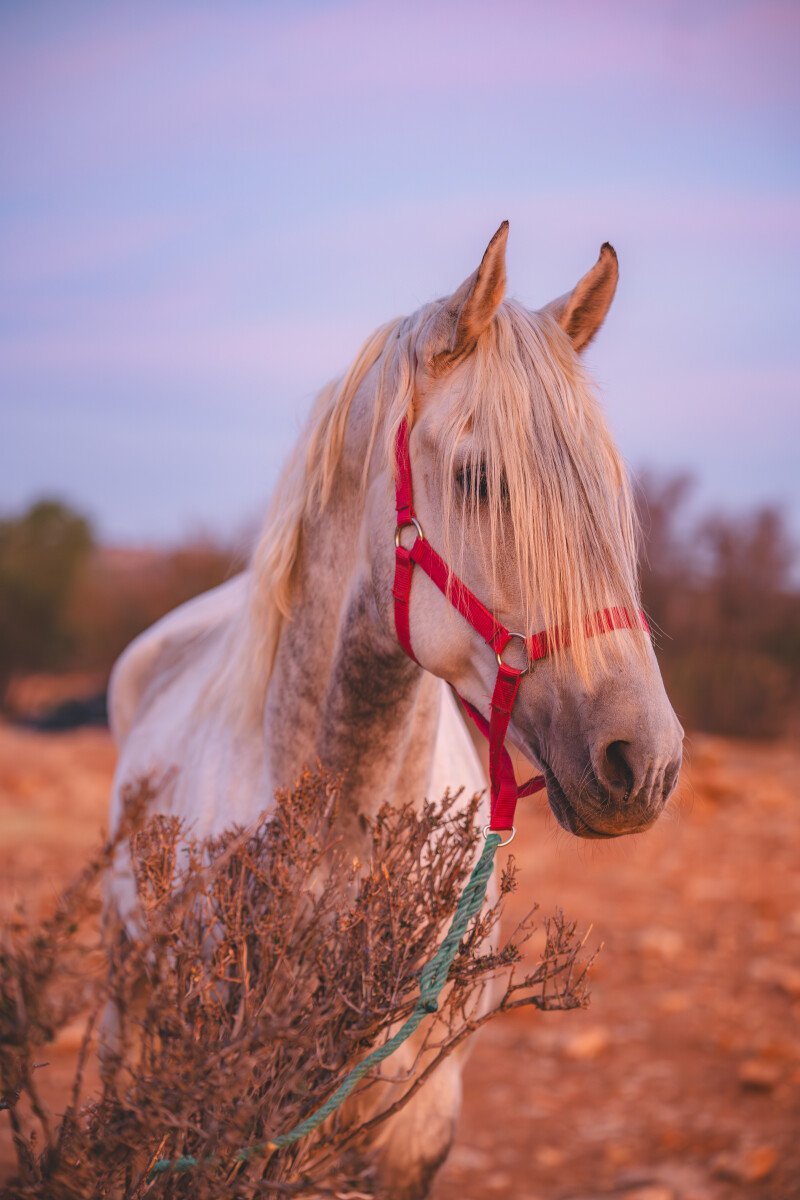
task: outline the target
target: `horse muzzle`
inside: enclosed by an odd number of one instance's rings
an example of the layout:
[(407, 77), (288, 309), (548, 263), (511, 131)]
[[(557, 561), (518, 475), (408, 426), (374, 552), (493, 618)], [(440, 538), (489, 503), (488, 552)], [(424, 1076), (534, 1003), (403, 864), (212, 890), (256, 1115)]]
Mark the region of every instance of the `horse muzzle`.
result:
[(572, 788), (548, 764), (544, 764), (549, 806), (559, 824), (570, 833), (585, 839), (608, 839), (645, 831), (658, 819), (677, 782), (681, 759), (679, 754), (664, 764), (653, 764), (645, 771), (641, 780), (632, 779), (629, 771), (619, 771), (619, 763), (615, 764), (616, 774), (603, 776), (587, 765)]

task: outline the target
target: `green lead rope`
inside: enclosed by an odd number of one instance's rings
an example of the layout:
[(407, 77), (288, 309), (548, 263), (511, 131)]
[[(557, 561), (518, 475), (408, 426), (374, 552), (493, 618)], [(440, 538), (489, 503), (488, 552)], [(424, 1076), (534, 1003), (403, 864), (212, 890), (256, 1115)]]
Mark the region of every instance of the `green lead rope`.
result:
[[(502, 840), (499, 834), (491, 832), (486, 836), (484, 848), (461, 895), (451, 925), (437, 952), (421, 972), (419, 998), (407, 1020), (393, 1036), (354, 1067), (335, 1091), (321, 1107), (287, 1132), (272, 1139), (243, 1148), (236, 1152), (234, 1161), (243, 1162), (294, 1143), (320, 1126), (343, 1102), (366, 1073), (389, 1057), (414, 1033), (425, 1017), (437, 1011), (439, 997), (447, 981), (450, 968), (469, 924), (482, 907), (496, 852)], [(200, 1161), (191, 1155), (171, 1159), (160, 1159), (151, 1168), (148, 1179), (169, 1171), (186, 1172), (198, 1166)]]

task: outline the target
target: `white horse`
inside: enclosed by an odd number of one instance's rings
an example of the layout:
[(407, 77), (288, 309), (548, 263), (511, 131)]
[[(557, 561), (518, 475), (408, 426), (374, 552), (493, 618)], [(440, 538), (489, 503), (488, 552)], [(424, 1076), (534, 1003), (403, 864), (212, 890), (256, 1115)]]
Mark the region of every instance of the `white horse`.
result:
[[(306, 429), (277, 489), (259, 546), (247, 573), (177, 609), (136, 640), (115, 665), (110, 692), (111, 724), (121, 751), (111, 807), (114, 824), (125, 783), (175, 766), (159, 806), (186, 819), (201, 837), (253, 819), (272, 804), (275, 787), (291, 784), (303, 766), (319, 760), (346, 777), (342, 830), (356, 852), (363, 848), (363, 819), (385, 802), (421, 801), (463, 787), (467, 797), (487, 787), (483, 771), (447, 683), (486, 715), (496, 668), (495, 656), (421, 571), (414, 578), (410, 633), (418, 665), (398, 645), (393, 617), (394, 526), (393, 446), (402, 419), (409, 420), (416, 507), (428, 536), (474, 593), (512, 630), (570, 629), (572, 640), (523, 679), (508, 735), (546, 777), (549, 803), (560, 824), (581, 837), (607, 837), (643, 830), (657, 818), (679, 774), (682, 732), (666, 696), (649, 638), (639, 629), (585, 637), (586, 616), (611, 605), (638, 611), (635, 529), (626, 474), (578, 355), (601, 326), (617, 286), (617, 257), (609, 244), (574, 290), (536, 313), (504, 298), (507, 222), (492, 239), (478, 268), (454, 294), (384, 326), (369, 338), (342, 379), (321, 391)], [(459, 1107), (461, 1060), (454, 1055), (404, 1109), (383, 1126), (373, 1149), (387, 1196), (423, 1196), (450, 1146)], [(131, 878), (120, 866), (109, 899), (123, 919), (134, 920)]]

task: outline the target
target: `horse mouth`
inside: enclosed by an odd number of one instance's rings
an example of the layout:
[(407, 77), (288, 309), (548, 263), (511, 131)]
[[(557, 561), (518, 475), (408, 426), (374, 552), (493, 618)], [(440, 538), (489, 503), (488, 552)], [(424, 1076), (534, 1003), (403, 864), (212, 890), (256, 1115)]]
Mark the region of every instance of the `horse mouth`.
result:
[(613, 839), (629, 831), (611, 832), (599, 830), (590, 825), (578, 812), (567, 796), (552, 768), (543, 761), (544, 772), (547, 786), (547, 795), (550, 808), (561, 827), (576, 836), (585, 839)]

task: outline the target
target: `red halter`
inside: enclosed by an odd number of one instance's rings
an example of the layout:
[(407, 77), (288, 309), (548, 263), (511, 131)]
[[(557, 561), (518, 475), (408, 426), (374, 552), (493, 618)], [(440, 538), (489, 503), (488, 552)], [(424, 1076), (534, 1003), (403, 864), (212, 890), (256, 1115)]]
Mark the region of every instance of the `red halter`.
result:
[[(410, 598), (414, 564), (418, 564), (450, 602), (493, 650), (499, 663), (491, 702), (489, 721), (472, 705), (459, 696), (466, 713), (488, 741), (491, 794), (489, 830), (514, 830), (514, 817), (517, 799), (533, 794), (546, 786), (544, 776), (535, 776), (519, 787), (516, 783), (511, 758), (505, 746), (506, 736), (521, 679), (558, 644), (568, 645), (568, 635), (543, 632), (530, 636), (511, 632), (495, 618), (485, 606), (453, 572), (425, 538), (413, 504), (408, 421), (404, 420), (398, 429), (395, 448), (397, 477), (396, 488), (397, 525), (395, 533), (396, 559), (393, 592), (396, 631), (401, 647), (416, 662), (410, 639)], [(588, 635), (637, 626), (637, 621), (625, 609), (607, 608), (587, 619), (586, 630)], [(519, 640), (527, 653), (527, 663), (522, 669), (503, 662), (502, 655), (512, 638)], [(400, 540), (403, 527), (414, 526), (416, 536), (411, 548), (404, 548)], [(646, 632), (650, 630), (643, 613), (637, 617)]]

